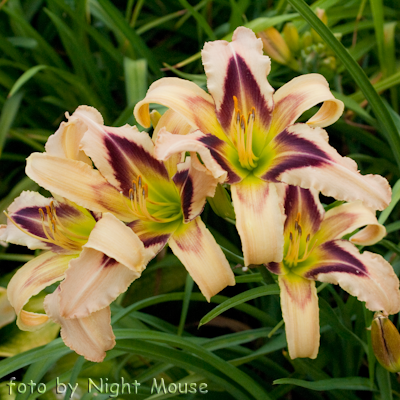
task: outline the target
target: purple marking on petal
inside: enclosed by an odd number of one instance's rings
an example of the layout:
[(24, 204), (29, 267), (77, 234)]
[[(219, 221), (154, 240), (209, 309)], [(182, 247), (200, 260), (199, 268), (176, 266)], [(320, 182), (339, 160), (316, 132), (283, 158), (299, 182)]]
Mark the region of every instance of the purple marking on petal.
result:
[(161, 244), (163, 245), (160, 249), (160, 251), (167, 242), (170, 236), (169, 234), (163, 234), (165, 235), (150, 236), (142, 235), (138, 235), (141, 240), (146, 248), (151, 247), (155, 245)]
[(231, 123), (233, 114), (235, 110), (233, 96), (239, 97), (238, 96), (240, 92), (239, 77), (239, 72), (236, 65), (235, 58), (232, 56), (228, 63), (227, 72), (225, 77), (224, 88), (224, 97), (219, 110), (217, 110), (217, 116), (219, 121), (224, 130), (229, 130)]
[(90, 210), (86, 210), (89, 212), (96, 222), (98, 222), (102, 217), (102, 213), (100, 212), (95, 212)]
[(183, 212), (185, 220), (188, 220), (189, 218), (190, 213), (193, 199), (194, 188), (193, 187), (193, 182), (190, 176), (189, 176), (186, 181), (184, 185), (183, 190), (181, 194), (181, 199)]
[(181, 240), (175, 238), (175, 241), (177, 245), (182, 251), (187, 252), (191, 252), (197, 254), (201, 254), (203, 250), (201, 246), (201, 245), (203, 238), (203, 233), (200, 227), (197, 224), (194, 226), (195, 232), (193, 230), (193, 226), (191, 231), (190, 232), (190, 236), (196, 238), (196, 240), (189, 240), (191, 239), (184, 236), (181, 237)]
[[(246, 62), (238, 53), (229, 60), (224, 85), (224, 97), (220, 109), (216, 112), (221, 125), (225, 130), (229, 130), (234, 109), (233, 95), (240, 99), (240, 92), (244, 92), (245, 96), (249, 101), (247, 105), (250, 111), (252, 106), (256, 108), (256, 118), (261, 118), (261, 124), (265, 126), (269, 125), (272, 110), (268, 107), (267, 103), (253, 74)], [(239, 103), (239, 109), (241, 106)]]
[[(320, 149), (313, 143), (292, 133), (285, 130), (275, 137), (275, 150), (277, 151), (277, 155), (274, 164), (270, 170), (262, 176), (262, 179), (273, 182), (277, 182), (280, 175), (287, 170), (311, 166), (312, 167), (319, 167), (325, 164), (327, 164), (330, 159), (328, 155)], [(285, 156), (280, 156), (280, 153), (290, 152), (299, 153)]]
[[(319, 229), (322, 219), (320, 211), (310, 190), (291, 185), (287, 185), (285, 200), (284, 206), (285, 212), (288, 217), (291, 213), (295, 219), (298, 211), (302, 215), (307, 213), (306, 217), (311, 225), (311, 233), (315, 233)], [(292, 222), (290, 218), (285, 219), (285, 230), (288, 223)], [(301, 200), (301, 206), (299, 203)]]
[(176, 173), (173, 177), (173, 181), (178, 188), (181, 188), (184, 184), (188, 176), (189, 170), (190, 169), (185, 169)]
[(36, 236), (46, 239), (43, 229), (42, 220), (39, 211), (40, 208), (44, 209), (45, 213), (45, 207), (28, 207), (19, 210), (15, 213), (10, 216), (14, 221), (17, 224), (23, 229)]
[(270, 272), (279, 275), (281, 272), (281, 263), (274, 262), (270, 262), (270, 263), (264, 265)]
[(143, 231), (143, 226), (141, 220), (136, 220), (127, 224), (136, 234), (137, 234), (139, 238), (143, 243), (146, 248), (161, 244), (160, 249), (161, 250), (167, 242), (171, 234), (159, 234), (147, 231)]
[(55, 203), (54, 202), (57, 215), (60, 219), (70, 218), (71, 219), (75, 219), (79, 217), (82, 213), (76, 208), (70, 205), (63, 203)]
[(200, 142), (206, 145), (206, 146), (210, 151), (211, 155), (214, 159), (221, 167), (221, 168), (227, 172), (227, 183), (232, 184), (240, 182), (243, 179), (239, 176), (228, 166), (226, 158), (220, 154), (217, 150), (223, 146), (226, 146), (226, 143), (217, 137), (208, 133), (206, 136), (199, 139)]
[(313, 278), (320, 273), (343, 272), (360, 276), (367, 276), (368, 272), (366, 268), (362, 262), (339, 246), (335, 241), (329, 241), (321, 245), (322, 250), (326, 253), (329, 258), (325, 265), (313, 269), (306, 274), (306, 278)]
[(359, 276), (360, 277), (367, 277), (368, 275), (367, 273), (353, 266), (346, 264), (342, 264), (339, 263), (335, 264), (328, 264), (321, 267), (316, 268), (306, 274), (305, 277), (309, 279), (315, 279), (318, 274), (324, 274), (336, 272), (341, 272)]
[(119, 263), (114, 259), (107, 256), (108, 255), (103, 254), (101, 262), (101, 267), (103, 268), (107, 268), (115, 266), (115, 265)]
[(129, 196), (129, 191), (132, 186), (132, 182), (136, 177), (129, 164), (128, 160), (130, 160), (137, 166), (140, 171), (142, 169), (147, 170), (151, 169), (153, 174), (157, 174), (169, 181), (169, 176), (164, 164), (156, 159), (140, 145), (131, 140), (106, 131), (107, 136), (104, 137), (104, 143), (109, 155), (109, 161), (114, 171), (115, 178), (120, 182), (121, 188), (125, 196)]

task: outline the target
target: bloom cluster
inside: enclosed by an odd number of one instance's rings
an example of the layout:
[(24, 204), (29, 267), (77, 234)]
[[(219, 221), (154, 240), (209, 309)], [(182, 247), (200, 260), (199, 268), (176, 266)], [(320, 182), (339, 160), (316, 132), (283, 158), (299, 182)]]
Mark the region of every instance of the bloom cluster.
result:
[[(151, 85), (145, 98), (134, 109), (136, 121), (148, 128), (153, 120), (153, 136), (128, 125), (116, 128), (105, 126), (101, 114), (92, 107), (80, 106), (47, 142), (45, 153), (34, 153), (27, 160), (26, 175), (53, 194), (52, 199), (33, 192), (23, 192), (7, 210), (8, 224), (0, 227), (0, 240), (46, 251), (22, 267), (11, 280), (7, 289), (9, 300), (17, 315), (17, 325), (23, 330), (37, 330), (51, 321), (61, 324), (61, 336), (67, 345), (90, 361), (101, 361), (116, 342), (110, 323), (110, 304), (138, 278), (147, 265), (167, 244), (184, 265), (207, 300), (235, 281), (232, 269), (214, 238), (200, 218), (207, 197), (213, 197), (219, 183), (229, 187), (246, 265), (263, 265), (276, 276), (281, 290), (281, 302), (290, 356), (316, 358), (319, 345), (319, 320), (315, 280), (337, 284), (366, 304), (370, 310), (393, 314), (400, 310), (399, 282), (390, 264), (380, 256), (366, 251), (360, 254), (354, 244), (368, 245), (378, 242), (385, 234), (385, 228), (376, 220), (375, 211), (384, 209), (390, 202), (391, 192), (388, 182), (381, 176), (359, 174), (355, 161), (341, 156), (329, 145), (327, 134), (323, 128), (335, 122), (343, 112), (343, 103), (333, 97), (323, 76), (316, 74), (303, 75), (290, 81), (275, 92), (266, 79), (270, 69), (270, 58), (262, 54), (262, 43), (251, 30), (241, 27), (235, 31), (232, 42), (220, 41), (206, 43), (201, 54), (208, 81), (208, 93), (190, 81), (176, 78), (163, 78)], [(30, 298), (56, 282), (61, 282), (55, 291), (44, 299), (45, 315), (24, 310)], [(325, 212), (319, 200), (320, 193), (348, 202)], [(151, 117), (149, 103), (158, 103), (169, 108), (160, 119)], [(323, 102), (318, 112), (304, 124), (296, 122), (303, 112)], [(363, 228), (346, 241), (341, 238), (359, 228)]]

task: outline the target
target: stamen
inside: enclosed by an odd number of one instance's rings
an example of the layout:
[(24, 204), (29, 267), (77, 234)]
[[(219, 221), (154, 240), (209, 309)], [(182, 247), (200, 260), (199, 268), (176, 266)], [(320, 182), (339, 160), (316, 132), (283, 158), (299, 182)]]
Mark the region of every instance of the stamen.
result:
[(255, 118), (255, 110), (254, 106), (248, 114), (247, 119), (241, 112), (238, 105), (238, 100), (236, 96), (233, 96), (236, 124), (236, 128), (237, 129), (233, 128), (232, 141), (238, 152), (239, 161), (243, 168), (251, 170), (257, 166), (256, 162), (259, 158), (254, 155), (252, 148), (252, 139), (253, 129)]
[[(136, 180), (132, 180), (132, 187), (129, 191), (130, 206), (129, 211), (133, 213), (135, 217), (142, 220), (160, 222), (166, 222), (165, 219), (158, 218), (152, 215), (147, 208), (146, 204), (148, 195), (148, 184), (144, 183), (142, 178), (139, 174)], [(151, 204), (168, 206), (169, 203), (160, 203), (149, 201)]]
[[(294, 224), (294, 235), (291, 230), (289, 233), (289, 243), (285, 258), (284, 259), (290, 268), (295, 267), (301, 262), (305, 261), (309, 256), (317, 244), (315, 240), (311, 248), (310, 249), (311, 239), (311, 235), (309, 232), (304, 240), (303, 232), (302, 228), (300, 224), (301, 217), (301, 213), (299, 212), (296, 217)], [(305, 248), (304, 249), (302, 256), (300, 254), (301, 248)]]
[(73, 239), (69, 237), (69, 234), (79, 236), (67, 229), (62, 225), (58, 226), (56, 217), (55, 216), (55, 209), (52, 201), (51, 206), (45, 206), (46, 214), (42, 208), (37, 209), (39, 213), (42, 223), (42, 228), (45, 238), (31, 233), (24, 229), (18, 224), (5, 212), (4, 212), (8, 219), (20, 230), (27, 235), (45, 243), (49, 243), (68, 250), (77, 251), (81, 250), (82, 246), (87, 240), (87, 236), (82, 236)]

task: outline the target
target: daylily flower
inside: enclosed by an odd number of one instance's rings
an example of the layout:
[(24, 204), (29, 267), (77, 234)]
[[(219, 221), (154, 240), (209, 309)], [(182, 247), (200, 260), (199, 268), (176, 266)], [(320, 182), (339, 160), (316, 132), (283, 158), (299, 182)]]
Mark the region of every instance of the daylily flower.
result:
[[(51, 320), (61, 325), (61, 335), (66, 345), (89, 360), (98, 362), (104, 359), (105, 351), (114, 347), (115, 340), (110, 323), (110, 311), (109, 304), (135, 280), (140, 276), (148, 260), (143, 244), (130, 228), (111, 214), (96, 215), (64, 199), (46, 198), (35, 192), (28, 191), (21, 194), (8, 208), (8, 224), (0, 227), (0, 238), (5, 241), (26, 246), (32, 249), (48, 250), (27, 263), (17, 271), (9, 283), (7, 290), (9, 300), (17, 315), (17, 325), (22, 330), (33, 331), (41, 328)], [(29, 299), (54, 283), (63, 280), (54, 293), (46, 296), (44, 303), (45, 315), (23, 310)]]
[[(384, 226), (379, 224), (373, 212), (359, 201), (343, 204), (325, 212), (319, 200), (317, 192), (293, 186), (279, 184), (278, 188), (284, 199), (284, 205), (287, 217), (284, 232), (284, 257), (280, 263), (271, 262), (265, 266), (277, 276), (281, 292), (281, 304), (290, 358), (303, 357), (316, 358), (319, 346), (319, 318), (318, 301), (315, 280), (338, 284), (350, 294), (365, 302), (366, 307), (373, 311), (383, 311), (387, 314), (397, 313), (400, 309), (400, 300), (399, 281), (390, 264), (382, 256), (366, 251), (360, 254), (354, 244), (371, 245), (380, 240), (386, 233)], [(340, 238), (363, 226), (367, 226), (355, 234), (347, 241)]]
[[(144, 100), (138, 103), (134, 111), (137, 121), (145, 127), (150, 126), (149, 103), (159, 103), (177, 112), (192, 128), (192, 132), (186, 135), (175, 135), (165, 132), (158, 136), (155, 153), (157, 158), (165, 160), (173, 154), (182, 151), (197, 152), (208, 169), (216, 178), (225, 179), (231, 186), (232, 198), (236, 214), (236, 225), (241, 238), (246, 265), (282, 261), (284, 214), (275, 183), (281, 182), (306, 188), (311, 187), (337, 199), (351, 201), (360, 199), (368, 206), (375, 209), (383, 209), (389, 204), (391, 192), (387, 181), (380, 176), (359, 174), (356, 163), (352, 159), (342, 157), (328, 144), (326, 132), (321, 128), (334, 123), (340, 116), (343, 110), (343, 103), (333, 97), (324, 76), (316, 74), (303, 75), (290, 81), (275, 92), (266, 79), (270, 69), (270, 59), (262, 54), (262, 42), (247, 28), (239, 27), (235, 32), (231, 43), (220, 41), (206, 43), (202, 52), (202, 57), (208, 81), (209, 94), (190, 81), (176, 78), (162, 78), (151, 85)], [(323, 102), (322, 108), (306, 123), (295, 123), (305, 110)]]
[[(48, 154), (34, 153), (28, 159), (26, 173), (43, 187), (80, 205), (96, 212), (110, 212), (122, 221), (128, 222), (128, 226), (137, 234), (144, 244), (148, 252), (155, 256), (167, 242), (172, 250), (182, 262), (204, 295), (208, 300), (225, 287), (235, 283), (233, 273), (224, 255), (213, 237), (199, 217), (204, 207), (206, 196), (213, 196), (218, 181), (200, 162), (196, 157), (187, 157), (184, 162), (178, 163), (180, 155), (164, 163), (154, 157), (154, 144), (147, 132), (139, 132), (137, 128), (127, 125), (117, 128), (104, 126), (97, 118), (97, 112), (93, 110), (91, 116), (87, 108), (77, 109), (71, 118), (79, 120), (87, 130), (82, 139), (80, 149), (94, 162), (97, 171), (85, 162)], [(159, 125), (164, 128), (154, 133), (162, 135), (170, 126), (174, 133), (186, 133), (187, 126), (181, 124), (181, 117), (176, 113), (168, 112), (161, 118)], [(177, 125), (183, 129), (176, 131)]]

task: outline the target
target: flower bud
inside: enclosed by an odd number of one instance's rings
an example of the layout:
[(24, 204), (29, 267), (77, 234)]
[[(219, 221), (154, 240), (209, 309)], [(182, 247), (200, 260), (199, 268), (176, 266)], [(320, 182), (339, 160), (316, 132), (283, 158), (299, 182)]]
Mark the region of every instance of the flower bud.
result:
[(283, 33), (285, 40), (286, 43), (289, 48), (293, 53), (297, 53), (300, 49), (300, 45), (299, 34), (297, 29), (293, 23), (290, 22), (286, 24), (285, 25), (283, 29)]
[(236, 218), (234, 209), (231, 201), (229, 195), (224, 187), (220, 184), (218, 184), (216, 190), (215, 194), (213, 198), (208, 197), (207, 199), (211, 207), (215, 213), (219, 216), (223, 218), (227, 218), (233, 220)]
[(311, 33), (308, 31), (307, 31), (303, 34), (302, 38), (302, 42), (303, 46), (302, 46), (304, 50), (311, 46), (312, 46), (313, 42), (313, 38)]
[(281, 34), (274, 27), (270, 27), (263, 31), (258, 33), (258, 37), (262, 39), (264, 50), (266, 54), (276, 61), (280, 63), (285, 65), (291, 58), (291, 53), (289, 48)]
[(386, 369), (391, 372), (400, 372), (400, 334), (392, 322), (385, 316), (381, 313), (377, 312), (375, 315), (371, 325), (371, 335), (373, 351), (379, 363)]
[(326, 13), (324, 9), (317, 8), (316, 11), (317, 16), (326, 26), (328, 22), (328, 21)]

